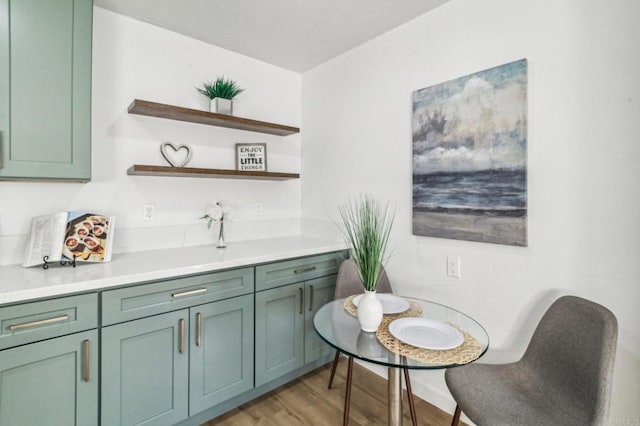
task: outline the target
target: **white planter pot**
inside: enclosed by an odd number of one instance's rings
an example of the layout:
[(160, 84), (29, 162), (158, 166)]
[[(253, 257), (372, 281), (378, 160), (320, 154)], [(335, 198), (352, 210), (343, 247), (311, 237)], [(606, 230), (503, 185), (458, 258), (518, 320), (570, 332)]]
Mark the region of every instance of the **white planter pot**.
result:
[(233, 115), (233, 101), (228, 99), (216, 98), (210, 99), (210, 112), (229, 115)]
[(382, 305), (376, 296), (376, 291), (365, 291), (365, 293), (361, 298), (359, 302), (357, 311), (358, 315), (358, 319), (362, 331), (369, 332), (375, 332), (382, 321), (383, 313)]

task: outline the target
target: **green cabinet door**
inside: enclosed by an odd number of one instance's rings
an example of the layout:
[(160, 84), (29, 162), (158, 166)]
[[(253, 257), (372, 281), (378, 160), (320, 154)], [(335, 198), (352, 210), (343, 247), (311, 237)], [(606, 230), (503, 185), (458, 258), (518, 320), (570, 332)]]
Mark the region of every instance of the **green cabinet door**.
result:
[(0, 426), (59, 425), (74, 425), (81, 426), (98, 424), (98, 346), (97, 331), (93, 330), (0, 351)]
[(303, 366), (304, 362), (304, 283), (298, 283), (259, 292), (255, 296), (255, 346), (255, 380), (256, 388), (274, 379)]
[(330, 346), (323, 341), (317, 334), (313, 325), (313, 319), (317, 311), (324, 305), (334, 299), (336, 275), (332, 275), (308, 281), (305, 284), (305, 363), (310, 363), (324, 356), (333, 352)]
[(251, 294), (194, 307), (190, 309), (190, 392), (189, 411), (192, 415), (218, 404), (253, 387), (253, 356), (254, 296)]
[(92, 0), (0, 0), (0, 179), (60, 179), (87, 182), (91, 177), (91, 76)]
[(188, 331), (189, 310), (182, 310), (102, 328), (101, 391), (101, 421), (102, 426), (113, 425), (123, 426), (132, 425), (172, 425), (188, 417), (188, 364), (189, 360)]

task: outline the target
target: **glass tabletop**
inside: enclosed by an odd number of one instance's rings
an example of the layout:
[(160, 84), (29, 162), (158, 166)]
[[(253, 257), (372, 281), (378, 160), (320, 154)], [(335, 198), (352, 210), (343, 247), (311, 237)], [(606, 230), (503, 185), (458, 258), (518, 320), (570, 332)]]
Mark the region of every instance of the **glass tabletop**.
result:
[[(402, 356), (390, 351), (378, 341), (376, 334), (361, 331), (358, 319), (346, 311), (344, 307), (345, 299), (339, 299), (322, 306), (314, 317), (314, 327), (316, 331), (323, 340), (345, 354), (370, 362), (390, 367), (400, 367), (414, 369), (438, 369), (458, 366), (458, 363), (444, 364), (431, 364)], [(489, 340), (488, 335), (482, 326), (471, 317), (453, 308), (433, 302), (409, 297), (401, 297), (410, 302), (415, 302), (422, 310), (421, 317), (457, 326), (475, 338), (480, 346), (480, 357), (488, 350)]]

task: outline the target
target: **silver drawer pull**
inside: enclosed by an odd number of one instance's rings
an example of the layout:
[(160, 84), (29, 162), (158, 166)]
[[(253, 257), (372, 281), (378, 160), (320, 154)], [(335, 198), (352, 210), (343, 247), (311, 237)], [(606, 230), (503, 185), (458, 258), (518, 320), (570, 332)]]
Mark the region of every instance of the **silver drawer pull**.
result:
[(62, 315), (64, 316), (35, 321), (26, 323), (10, 325), (8, 329), (12, 331), (25, 329), (44, 325), (56, 323), (65, 321), (69, 319), (69, 315)]
[(303, 314), (304, 306), (304, 291), (302, 287), (299, 287), (300, 306), (299, 307), (299, 314)]
[(83, 343), (84, 362), (83, 379), (85, 382), (89, 382), (90, 378), (90, 341), (88, 340), (84, 340)]
[(178, 298), (193, 295), (205, 293), (208, 291), (207, 288), (200, 288), (202, 289), (197, 289), (183, 292), (179, 293), (173, 293), (172, 296), (174, 298)]
[(180, 318), (179, 323), (179, 351), (181, 354), (184, 353), (185, 349), (185, 320)]
[(311, 271), (316, 270), (316, 266), (312, 266), (310, 267), (294, 270), (294, 274), (298, 274), (306, 272), (310, 272)]
[(200, 347), (202, 343), (202, 314), (197, 312), (196, 317), (196, 324), (197, 328), (196, 337), (196, 347)]

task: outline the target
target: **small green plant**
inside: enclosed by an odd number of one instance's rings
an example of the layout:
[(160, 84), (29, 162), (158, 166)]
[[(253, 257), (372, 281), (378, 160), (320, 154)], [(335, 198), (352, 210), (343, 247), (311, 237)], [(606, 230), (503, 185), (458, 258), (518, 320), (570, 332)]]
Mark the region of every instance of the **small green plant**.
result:
[(366, 291), (375, 291), (382, 269), (382, 264), (386, 259), (387, 244), (395, 214), (390, 208), (388, 202), (383, 206), (372, 197), (366, 195), (338, 207), (344, 226), (345, 239), (350, 248), (352, 257)]
[(211, 99), (218, 98), (232, 100), (245, 89), (239, 87), (233, 80), (224, 78), (224, 77), (218, 77), (214, 82), (208, 81), (204, 82), (202, 88), (196, 88), (200, 93)]

